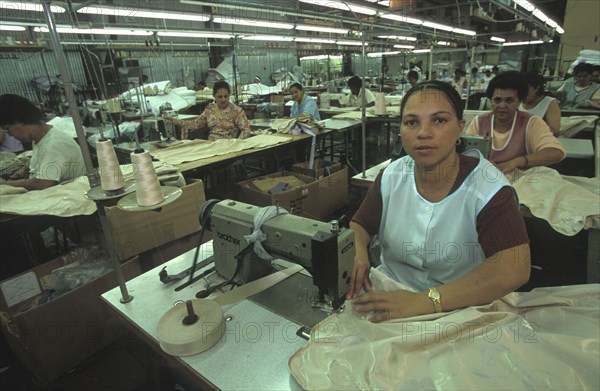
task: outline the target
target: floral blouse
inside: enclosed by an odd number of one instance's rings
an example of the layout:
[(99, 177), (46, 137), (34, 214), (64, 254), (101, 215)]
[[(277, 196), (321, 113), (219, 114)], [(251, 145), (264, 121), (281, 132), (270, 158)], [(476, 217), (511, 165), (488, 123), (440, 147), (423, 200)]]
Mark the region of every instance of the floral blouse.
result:
[(187, 134), (192, 131), (201, 127), (205, 121), (210, 130), (208, 140), (212, 141), (224, 138), (235, 138), (240, 130), (239, 138), (246, 138), (250, 136), (250, 127), (249, 122), (242, 108), (230, 102), (227, 107), (218, 114), (216, 103), (209, 103), (202, 114), (195, 120), (182, 122), (182, 134)]

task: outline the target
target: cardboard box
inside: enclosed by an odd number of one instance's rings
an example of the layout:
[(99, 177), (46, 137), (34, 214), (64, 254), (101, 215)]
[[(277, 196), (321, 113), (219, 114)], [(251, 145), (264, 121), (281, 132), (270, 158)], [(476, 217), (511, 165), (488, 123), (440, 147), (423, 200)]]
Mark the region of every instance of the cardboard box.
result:
[[(259, 206), (279, 205), (294, 214), (315, 219), (322, 219), (327, 218), (334, 212), (347, 204), (348, 188), (348, 172), (345, 168), (326, 177), (318, 179), (288, 172), (282, 172), (240, 182), (238, 185), (237, 200)], [(289, 190), (274, 194), (269, 194), (254, 185), (255, 180), (264, 189), (273, 187), (288, 175), (293, 175), (300, 180), (302, 184)]]
[(270, 102), (273, 103), (283, 103), (284, 101), (284, 95), (278, 94), (271, 94), (270, 97)]
[(342, 169), (341, 163), (337, 162), (333, 162), (326, 160), (319, 159), (315, 159), (313, 163), (313, 169), (309, 168), (309, 161), (295, 164), (291, 167), (293, 172), (297, 172), (303, 175), (313, 177), (318, 179), (336, 172)]
[(148, 250), (198, 231), (200, 230), (199, 214), (205, 199), (203, 184), (202, 180), (192, 180), (190, 184), (182, 187), (183, 193), (177, 200), (159, 210), (136, 212), (124, 211), (115, 206), (105, 208), (111, 235), (119, 260), (124, 260)]
[[(0, 293), (0, 308), (3, 314), (1, 328), (5, 338), (15, 355), (32, 374), (40, 385), (48, 384), (85, 360), (118, 338), (124, 331), (123, 327), (105, 304), (101, 302), (100, 295), (117, 286), (117, 279), (113, 270), (85, 284), (63, 294), (48, 302), (21, 312), (28, 304), (36, 299), (38, 295), (20, 302), (14, 298), (19, 292), (9, 288), (14, 287), (33, 289), (32, 282), (41, 284), (53, 270), (64, 265), (61, 258), (40, 265), (26, 272), (2, 282), (2, 289)], [(137, 257), (120, 265), (126, 280), (141, 274)]]

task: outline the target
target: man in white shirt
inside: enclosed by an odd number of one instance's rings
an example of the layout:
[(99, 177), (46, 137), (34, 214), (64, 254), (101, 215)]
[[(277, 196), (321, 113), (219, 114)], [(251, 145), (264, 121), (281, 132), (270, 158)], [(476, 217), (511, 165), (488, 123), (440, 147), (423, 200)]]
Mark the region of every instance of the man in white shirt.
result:
[(85, 174), (85, 165), (79, 145), (68, 135), (64, 131), (44, 122), (44, 115), (35, 105), (25, 98), (17, 95), (5, 94), (0, 97), (0, 125), (9, 134), (21, 142), (34, 144), (30, 165), (16, 174), (3, 184), (34, 190), (41, 190), (78, 177)]
[[(362, 107), (362, 97), (361, 93), (362, 81), (358, 76), (353, 76), (348, 80), (347, 84), (351, 92), (348, 96), (346, 96), (343, 102), (344, 106), (353, 107)], [(365, 91), (366, 105), (367, 107), (374, 106), (375, 102), (375, 95), (369, 89), (365, 88), (364, 91)]]

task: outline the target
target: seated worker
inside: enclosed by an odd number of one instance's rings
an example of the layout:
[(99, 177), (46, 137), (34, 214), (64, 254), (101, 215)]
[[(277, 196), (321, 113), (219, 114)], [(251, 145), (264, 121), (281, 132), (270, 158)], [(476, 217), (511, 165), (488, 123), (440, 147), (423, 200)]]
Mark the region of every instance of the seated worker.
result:
[(549, 127), (554, 136), (558, 136), (560, 131), (561, 113), (557, 99), (551, 96), (547, 96), (544, 87), (546, 81), (543, 76), (535, 72), (527, 72), (525, 76), (528, 86), (528, 94), (519, 107), (519, 110), (526, 111), (543, 119)]
[(600, 83), (600, 65), (595, 65), (593, 66), (592, 75), (592, 81), (595, 83)]
[(410, 85), (409, 89), (410, 88), (414, 87), (418, 82), (419, 80), (419, 73), (414, 70), (412, 70), (408, 72), (407, 77), (408, 81)]
[[(475, 150), (460, 154), (457, 150), (459, 138), (465, 125), (461, 97), (450, 84), (438, 81), (426, 81), (409, 90), (402, 101), (400, 136), (407, 155), (393, 162), (378, 174), (350, 225), (355, 232), (356, 251), (348, 297), (357, 313), (377, 312), (369, 320), (376, 322), (452, 310), (491, 302), (517, 289), (528, 281), (530, 273), (530, 249), (525, 223), (520, 213), (514, 190), (506, 178)], [(381, 265), (378, 270), (416, 291), (400, 290), (389, 292), (374, 291), (369, 278), (370, 265), (367, 248), (374, 234), (378, 234), (381, 245)], [(361, 287), (367, 292), (361, 295)]]
[(600, 84), (594, 83), (592, 80), (592, 76), (594, 68), (592, 64), (584, 63), (580, 63), (574, 67), (573, 73), (573, 77), (569, 78), (557, 91), (557, 93), (566, 92), (566, 99), (561, 102), (561, 107), (593, 107), (600, 108)]
[(25, 150), (21, 142), (6, 132), (3, 127), (0, 131), (0, 152), (19, 152)]
[(466, 73), (462, 69), (458, 68), (456, 69), (455, 70), (454, 77), (451, 82), (452, 87), (458, 92), (458, 94), (462, 96), (463, 88), (467, 88)]
[(196, 86), (196, 91), (204, 91), (206, 88), (206, 83), (203, 81), (199, 81)]
[(303, 86), (299, 83), (293, 83), (289, 88), (292, 98), (294, 102), (291, 108), (290, 118), (291, 116), (293, 118), (304, 113), (310, 114), (317, 122), (321, 120), (316, 101), (312, 98), (304, 93)]
[(249, 122), (242, 108), (230, 102), (230, 95), (231, 91), (228, 83), (224, 81), (219, 81), (214, 84), (213, 91), (214, 102), (208, 104), (204, 111), (198, 118), (191, 120), (181, 120), (167, 116), (163, 117), (174, 122), (174, 125), (181, 125), (181, 139), (187, 139), (189, 134), (198, 130), (208, 127), (209, 131), (208, 140), (212, 141), (224, 138), (246, 138), (251, 135)]
[(515, 71), (501, 72), (491, 80), (486, 92), (487, 96), (491, 99), (492, 111), (475, 117), (466, 132), (467, 135), (491, 136), (493, 141), (489, 160), (496, 164), (501, 171), (507, 173), (517, 168), (526, 169), (537, 166), (547, 166), (556, 164), (565, 158), (565, 150), (561, 143), (556, 139), (543, 119), (523, 111), (517, 110), (520, 104), (527, 96), (528, 90), (527, 81), (521, 73)]
[(29, 190), (41, 190), (78, 177), (85, 174), (85, 165), (79, 145), (62, 130), (43, 122), (44, 116), (41, 110), (28, 100), (18, 95), (5, 94), (0, 97), (0, 126), (13, 137), (24, 143), (32, 143), (33, 147), (31, 160), (28, 166), (14, 174), (11, 179), (3, 184), (18, 187), (23, 187)]
[[(341, 103), (345, 106), (352, 107), (362, 107), (362, 97), (361, 92), (362, 88), (362, 80), (357, 76), (353, 76), (348, 80), (347, 85), (351, 91), (349, 95), (345, 97), (344, 101)], [(375, 105), (375, 95), (369, 89), (365, 88), (366, 107), (373, 106)]]

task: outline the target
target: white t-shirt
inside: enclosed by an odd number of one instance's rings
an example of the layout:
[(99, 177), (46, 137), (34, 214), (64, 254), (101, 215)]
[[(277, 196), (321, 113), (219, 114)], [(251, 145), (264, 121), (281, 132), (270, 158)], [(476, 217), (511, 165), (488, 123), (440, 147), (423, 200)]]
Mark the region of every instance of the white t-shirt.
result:
[[(344, 105), (352, 107), (361, 107), (362, 101), (362, 94), (361, 96), (362, 88), (357, 97), (351, 93), (344, 98), (344, 102), (342, 102)], [(367, 105), (373, 102), (375, 102), (375, 95), (369, 89), (365, 88), (364, 91), (365, 91), (366, 103)]]
[(85, 174), (85, 165), (80, 147), (71, 137), (61, 130), (53, 126), (38, 143), (33, 142), (33, 148), (32, 157), (30, 163), (30, 178), (51, 180), (62, 182), (76, 178)]
[(519, 107), (519, 110), (528, 112), (533, 115), (535, 115), (543, 119), (545, 116), (548, 108), (550, 104), (555, 98), (549, 96), (545, 96), (542, 100), (538, 102), (535, 106), (529, 109), (525, 108), (522, 103)]

